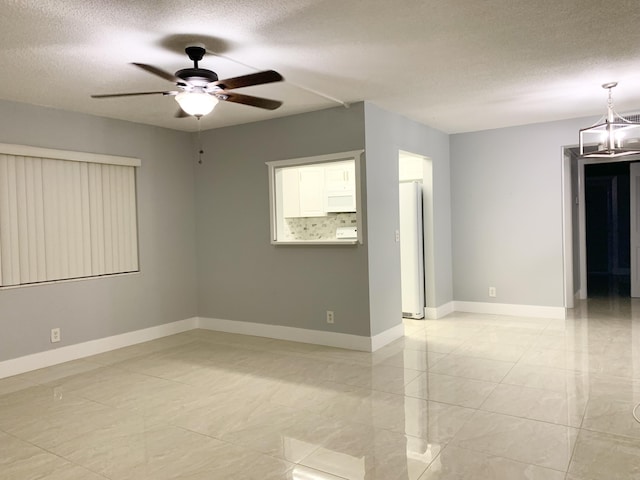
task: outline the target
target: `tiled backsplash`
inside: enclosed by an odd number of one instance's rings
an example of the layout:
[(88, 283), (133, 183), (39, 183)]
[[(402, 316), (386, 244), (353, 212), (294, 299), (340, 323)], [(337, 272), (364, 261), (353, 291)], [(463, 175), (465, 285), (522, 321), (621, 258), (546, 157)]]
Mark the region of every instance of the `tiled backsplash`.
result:
[(285, 218), (284, 227), (284, 241), (311, 240), (336, 240), (336, 229), (339, 227), (356, 226), (356, 213), (331, 213), (323, 217), (307, 217)]

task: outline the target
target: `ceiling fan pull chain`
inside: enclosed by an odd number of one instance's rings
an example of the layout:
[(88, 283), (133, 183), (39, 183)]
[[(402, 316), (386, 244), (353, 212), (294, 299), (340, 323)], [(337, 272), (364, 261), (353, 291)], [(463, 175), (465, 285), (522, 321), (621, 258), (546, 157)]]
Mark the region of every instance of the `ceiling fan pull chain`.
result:
[(204, 154), (203, 145), (202, 147), (201, 130), (201, 122), (200, 124), (201, 117), (199, 116), (197, 117), (196, 117), (198, 124), (198, 155), (198, 164), (202, 165), (203, 163), (202, 155)]

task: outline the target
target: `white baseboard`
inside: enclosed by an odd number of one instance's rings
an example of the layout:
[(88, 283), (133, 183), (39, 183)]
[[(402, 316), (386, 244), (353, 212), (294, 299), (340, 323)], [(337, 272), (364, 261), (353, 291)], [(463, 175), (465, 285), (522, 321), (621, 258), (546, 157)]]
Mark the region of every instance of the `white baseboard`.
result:
[(197, 328), (197, 317), (192, 318), (103, 338), (58, 348), (21, 357), (0, 362), (0, 379), (34, 370), (101, 353), (179, 333)]
[(454, 302), (449, 302), (444, 304), (437, 307), (425, 307), (425, 319), (438, 319), (443, 317), (455, 311)]
[(247, 322), (200, 317), (198, 322), (199, 328), (223, 332), (249, 335), (328, 346), (369, 352), (381, 347), (400, 337), (403, 333), (401, 324), (373, 337), (361, 336), (334, 332), (330, 332), (293, 327)]
[(400, 324), (372, 337), (360, 336), (340, 333), (319, 331), (290, 327), (217, 319), (194, 317), (192, 318), (108, 337), (75, 344), (0, 362), (0, 379), (82, 358), (184, 332), (198, 328), (301, 342), (370, 352), (376, 350), (401, 337), (404, 333), (403, 325)]
[[(58, 348), (0, 362), (0, 379), (38, 369), (148, 341), (198, 328), (314, 344), (371, 352), (380, 348), (403, 336), (403, 325), (399, 324), (372, 337), (283, 326), (199, 317), (187, 319), (113, 336)], [(435, 308), (425, 308), (425, 314), (428, 319), (438, 319), (454, 311), (545, 318), (566, 318), (566, 310), (562, 307), (554, 307), (493, 303), (453, 301)]]
[(374, 336), (370, 338), (371, 346), (370, 351), (373, 352), (404, 336), (404, 325), (401, 323), (389, 329)]
[(539, 318), (547, 318), (562, 319), (566, 318), (566, 309), (563, 307), (557, 307), (513, 304), (490, 303), (482, 302), (475, 302), (453, 301), (454, 305), (455, 311), (463, 312), (476, 313), (506, 315)]

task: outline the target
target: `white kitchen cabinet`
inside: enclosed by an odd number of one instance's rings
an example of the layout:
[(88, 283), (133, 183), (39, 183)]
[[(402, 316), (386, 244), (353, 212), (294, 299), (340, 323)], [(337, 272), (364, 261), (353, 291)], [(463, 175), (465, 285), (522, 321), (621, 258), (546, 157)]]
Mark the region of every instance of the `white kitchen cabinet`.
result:
[(330, 163), (325, 166), (325, 211), (334, 213), (343, 212), (356, 212), (355, 173), (355, 161), (347, 161), (341, 162)]
[(327, 216), (324, 203), (325, 181), (325, 169), (323, 166), (303, 167), (299, 168), (299, 183), (300, 217), (308, 217)]
[(324, 194), (325, 190), (324, 185), (325, 172), (323, 166), (304, 167), (300, 167), (283, 169), (282, 173), (283, 197), (283, 216), (286, 218), (326, 216), (324, 201)]
[(355, 190), (355, 161), (346, 161), (344, 162), (338, 162), (328, 163), (325, 167), (325, 186), (327, 191)]
[(356, 212), (355, 187), (355, 161), (334, 162), (321, 165), (294, 167), (287, 168), (282, 170), (282, 184), (283, 188), (282, 197), (283, 214), (284, 218), (311, 217), (326, 216), (328, 212), (334, 213), (341, 212)]
[(285, 218), (300, 217), (300, 189), (299, 168), (295, 167), (282, 169), (282, 197), (283, 215)]

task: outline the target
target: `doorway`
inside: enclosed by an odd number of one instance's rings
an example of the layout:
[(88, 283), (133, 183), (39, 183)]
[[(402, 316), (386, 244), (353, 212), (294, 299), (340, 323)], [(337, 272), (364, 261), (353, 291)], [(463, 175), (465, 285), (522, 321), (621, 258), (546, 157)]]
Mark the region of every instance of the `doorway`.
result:
[[(631, 254), (631, 247), (621, 246), (609, 230), (608, 223), (613, 224), (617, 212), (618, 230), (621, 218), (624, 223), (633, 213), (631, 197), (623, 202), (624, 206), (620, 206), (620, 193), (625, 196), (627, 187), (630, 187), (630, 179), (623, 180), (617, 175), (621, 172), (630, 172), (629, 164), (640, 161), (640, 156), (631, 156), (614, 161), (602, 158), (580, 159), (577, 146), (563, 147), (563, 163), (562, 174), (563, 196), (563, 250), (565, 301), (565, 308), (573, 308), (575, 299), (586, 300), (588, 293), (587, 243), (586, 224), (587, 211), (586, 184), (586, 168), (593, 165), (619, 165), (610, 172), (594, 170), (602, 179), (590, 181), (595, 188), (594, 193), (590, 194), (592, 204), (600, 205), (600, 218), (595, 218), (596, 226), (598, 221), (604, 222), (604, 239), (599, 239), (606, 244), (604, 260), (596, 255), (594, 265), (592, 256), (592, 273), (601, 273), (601, 282), (609, 282), (610, 271), (614, 281), (612, 285), (606, 284), (602, 287), (610, 290), (610, 295), (622, 296), (621, 292), (630, 297), (625, 288), (627, 267), (632, 278), (635, 270), (631, 265), (633, 259), (629, 258), (628, 264), (624, 256)], [(613, 189), (618, 190), (615, 197), (618, 204), (617, 209), (613, 208)], [(630, 237), (630, 232), (623, 223), (625, 240)], [(598, 283), (597, 275), (591, 275), (596, 295), (597, 289), (594, 282)], [(619, 213), (621, 209), (629, 208), (629, 213)], [(618, 176), (617, 181), (609, 177)], [(611, 204), (607, 207), (607, 197)], [(617, 279), (623, 282), (616, 285)], [(617, 247), (618, 255), (614, 252)], [(619, 237), (623, 235), (618, 231)], [(602, 267), (604, 261), (607, 265)]]
[(610, 162), (585, 165), (585, 221), (587, 284), (587, 297), (630, 296), (630, 191), (629, 162)]
[[(419, 315), (412, 317), (426, 316), (426, 318), (436, 318), (435, 299), (435, 264), (433, 206), (433, 179), (432, 160), (424, 156), (400, 150), (398, 156), (398, 177), (401, 184), (415, 182), (420, 185), (422, 206), (422, 231), (421, 240), (423, 252), (420, 268), (414, 269), (423, 273), (416, 273), (423, 276), (423, 292), (424, 304)], [(400, 238), (403, 232), (398, 232)], [(403, 274), (409, 273), (404, 270)]]

